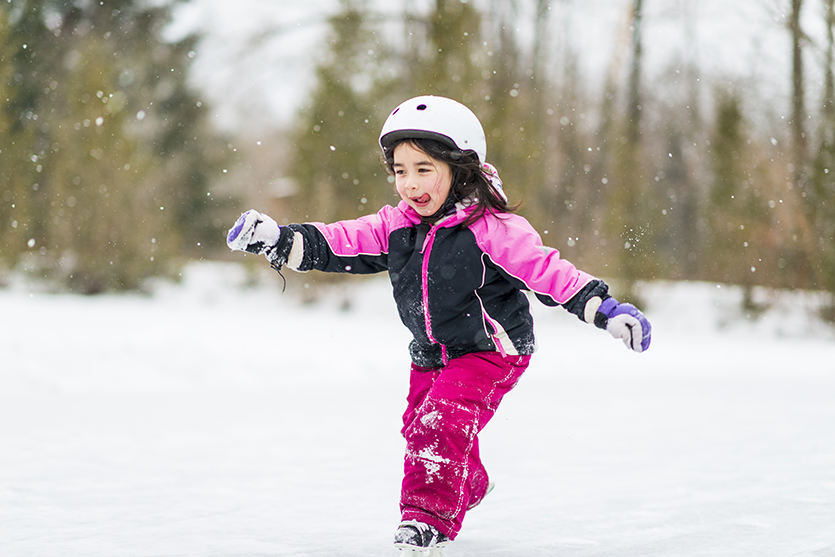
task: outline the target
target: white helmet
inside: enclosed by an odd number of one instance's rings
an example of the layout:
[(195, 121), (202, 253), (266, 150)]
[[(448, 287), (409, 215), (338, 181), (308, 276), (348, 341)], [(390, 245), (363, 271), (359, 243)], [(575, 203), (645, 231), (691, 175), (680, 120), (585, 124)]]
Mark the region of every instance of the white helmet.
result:
[(392, 111), (383, 126), (379, 140), (384, 155), (391, 156), (387, 151), (393, 143), (401, 139), (416, 138), (434, 139), (461, 151), (474, 151), (483, 165), (486, 161), (486, 140), (484, 131), (476, 115), (463, 104), (448, 98), (437, 96), (420, 96), (405, 101)]

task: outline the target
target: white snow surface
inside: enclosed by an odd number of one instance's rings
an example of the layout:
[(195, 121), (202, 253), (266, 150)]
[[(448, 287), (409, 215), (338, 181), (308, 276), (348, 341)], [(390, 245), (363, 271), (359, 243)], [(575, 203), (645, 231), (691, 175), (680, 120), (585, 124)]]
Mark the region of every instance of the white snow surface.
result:
[[(296, 556), (398, 556), (391, 539), (396, 526), (403, 443), (399, 431), (408, 378), (407, 332), (399, 323), (385, 277), (335, 287), (313, 304), (281, 292), (280, 283), (234, 264), (206, 263), (188, 267), (180, 284), (159, 283), (150, 295), (73, 296), (42, 293), (27, 281), (0, 288), (0, 556)], [(446, 556), (565, 557), (693, 556), (832, 557), (835, 553), (835, 345), (832, 334), (801, 311), (815, 296), (786, 293), (772, 295), (775, 305), (753, 322), (736, 317), (737, 290), (709, 284), (663, 283), (644, 286), (646, 310), (654, 326), (652, 347), (646, 354), (633, 354), (604, 332), (584, 324), (562, 310), (534, 304), (540, 348), (528, 371), (482, 434), (482, 454), (496, 488), (479, 508), (469, 512), (459, 537), (446, 551)], [(304, 284), (305, 276), (289, 273), (290, 286)]]

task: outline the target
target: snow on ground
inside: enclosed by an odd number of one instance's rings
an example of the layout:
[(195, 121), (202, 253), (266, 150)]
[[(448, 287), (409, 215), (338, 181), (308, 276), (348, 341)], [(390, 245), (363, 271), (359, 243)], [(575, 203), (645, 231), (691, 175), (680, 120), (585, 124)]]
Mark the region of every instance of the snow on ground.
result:
[[(160, 284), (151, 295), (82, 297), (41, 293), (25, 282), (0, 290), (0, 556), (378, 556), (397, 557), (390, 538), (396, 525), (402, 444), (398, 431), (407, 383), (407, 331), (399, 324), (384, 277), (338, 287), (315, 303), (304, 304), (273, 282), (229, 263), (189, 266), (181, 285)], [(528, 372), (483, 434), (482, 452), (497, 487), (481, 507), (471, 512), (447, 556), (545, 557), (717, 556), (832, 557), (835, 553), (835, 351), (832, 334), (811, 324), (796, 308), (805, 298), (781, 294), (781, 303), (751, 324), (735, 318), (735, 290), (703, 284), (656, 284), (643, 291), (654, 327), (653, 349), (641, 356), (558, 309), (535, 306), (540, 350)], [(290, 273), (291, 287), (307, 279)]]

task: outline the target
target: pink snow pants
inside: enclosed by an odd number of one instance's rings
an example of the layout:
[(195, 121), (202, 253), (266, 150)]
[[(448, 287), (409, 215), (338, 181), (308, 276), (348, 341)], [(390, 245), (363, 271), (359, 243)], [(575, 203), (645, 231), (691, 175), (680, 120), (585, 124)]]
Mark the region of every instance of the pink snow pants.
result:
[(458, 533), (467, 509), (477, 505), (487, 493), (488, 477), (479, 457), (478, 434), (492, 417), (504, 395), (514, 387), (529, 364), (530, 356), (503, 356), (497, 352), (477, 352), (453, 359), (443, 368), (423, 368), (412, 364), (407, 409), (403, 417), (404, 426), (402, 432), (407, 443), (401, 497), (402, 521), (417, 520), (433, 526), (453, 540)]

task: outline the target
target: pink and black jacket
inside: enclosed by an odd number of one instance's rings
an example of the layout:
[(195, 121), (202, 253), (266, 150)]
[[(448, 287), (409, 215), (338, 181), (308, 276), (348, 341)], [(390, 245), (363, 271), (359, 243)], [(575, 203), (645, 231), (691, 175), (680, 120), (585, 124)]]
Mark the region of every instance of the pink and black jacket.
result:
[(396, 207), (385, 206), (377, 214), (330, 224), (317, 223), (293, 224), (282, 228), (276, 263), (300, 271), (314, 270), (366, 274), (388, 271), (400, 317), (413, 335), (410, 351), (413, 362), (420, 367), (440, 367), (452, 358), (479, 351), (496, 351), (508, 355), (526, 355), (535, 352), (535, 341), (528, 299), (523, 290), (533, 291), (545, 305), (561, 305), (585, 321), (594, 322), (594, 311), (587, 311), (586, 302), (592, 298), (608, 298), (607, 285), (560, 258), (558, 250), (543, 246), (539, 235), (523, 217), (513, 214), (485, 215), (466, 227), (461, 225), (474, 208), (458, 206), (455, 211), (430, 226), (404, 201)]

